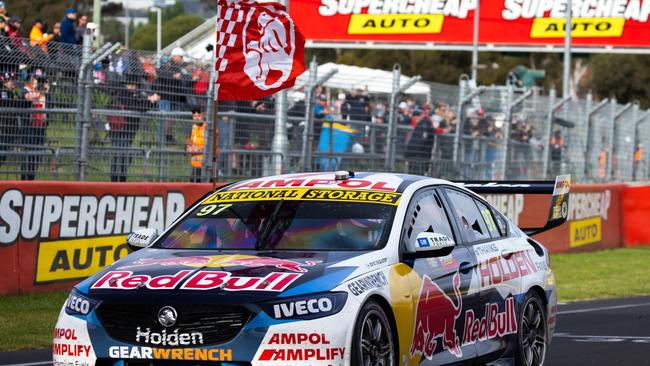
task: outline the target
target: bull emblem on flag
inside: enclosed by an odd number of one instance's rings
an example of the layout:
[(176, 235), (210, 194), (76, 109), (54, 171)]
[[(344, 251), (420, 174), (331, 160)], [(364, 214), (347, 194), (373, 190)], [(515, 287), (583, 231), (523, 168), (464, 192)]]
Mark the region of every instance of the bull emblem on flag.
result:
[(297, 76), (305, 70), (304, 59), (304, 39), (296, 27), (283, 5), (275, 2), (258, 2), (247, 0), (219, 0), (217, 14), (217, 32), (216, 63), (218, 100), (249, 100), (258, 99), (292, 86)]

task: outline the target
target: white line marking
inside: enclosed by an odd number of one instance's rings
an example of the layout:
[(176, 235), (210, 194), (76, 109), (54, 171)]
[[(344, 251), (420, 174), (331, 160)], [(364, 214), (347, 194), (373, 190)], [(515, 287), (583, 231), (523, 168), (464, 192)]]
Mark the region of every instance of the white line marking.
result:
[(566, 338), (582, 338), (605, 339), (633, 339), (633, 340), (637, 339), (650, 340), (650, 336), (613, 336), (591, 335), (576, 335), (564, 333), (557, 333), (553, 336), (555, 337)]
[(27, 366), (46, 365), (52, 365), (52, 361), (46, 361), (42, 362), (38, 362), (26, 363), (13, 364), (1, 365), (4, 366)]
[(569, 314), (582, 313), (597, 311), (601, 311), (610, 310), (630, 308), (637, 307), (650, 306), (650, 302), (645, 303), (635, 304), (624, 305), (610, 306), (594, 308), (573, 310), (559, 311), (556, 313), (559, 315)]

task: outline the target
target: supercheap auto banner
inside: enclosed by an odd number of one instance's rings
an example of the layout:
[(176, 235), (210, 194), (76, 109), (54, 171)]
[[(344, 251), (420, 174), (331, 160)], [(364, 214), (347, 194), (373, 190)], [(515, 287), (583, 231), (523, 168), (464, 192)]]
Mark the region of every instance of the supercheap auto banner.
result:
[(80, 279), (87, 277), (129, 253), (125, 237), (132, 231), (145, 227), (156, 228), (160, 232), (171, 224), (186, 208), (212, 189), (210, 184), (167, 183), (134, 183), (32, 182), (2, 181), (0, 185), (0, 257), (3, 262), (0, 266), (0, 295), (68, 289)]
[[(290, 13), (307, 40), (316, 41), (376, 41), (416, 43), (427, 42), (457, 44), (471, 44), (473, 32), (473, 18), (477, 0), (290, 0)], [(480, 2), (480, 43), (503, 45), (563, 44), (567, 0), (491, 0)], [(650, 47), (650, 25), (648, 19), (650, 15), (650, 0), (572, 0), (572, 41), (574, 45), (593, 46)]]
[[(625, 185), (619, 184), (596, 184), (592, 185), (575, 185), (570, 188), (568, 217), (566, 223), (559, 227), (533, 237), (542, 243), (553, 253), (580, 251), (587, 251), (620, 247), (624, 244), (622, 237), (623, 229), (621, 225), (624, 215), (622, 204), (622, 193)], [(498, 210), (503, 213), (518, 226), (522, 228), (544, 226), (547, 218), (551, 203), (551, 195), (535, 194), (509, 194), (505, 195), (485, 195), (486, 199)]]

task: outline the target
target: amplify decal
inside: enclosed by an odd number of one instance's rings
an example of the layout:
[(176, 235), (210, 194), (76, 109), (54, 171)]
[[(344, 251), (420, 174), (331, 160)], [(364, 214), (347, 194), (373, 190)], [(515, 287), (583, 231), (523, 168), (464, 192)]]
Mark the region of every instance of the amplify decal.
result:
[(182, 193), (169, 192), (166, 197), (160, 196), (122, 196), (106, 195), (99, 197), (92, 195), (26, 195), (16, 189), (11, 189), (4, 192), (0, 198), (0, 244), (10, 244), (21, 238), (26, 240), (56, 238), (74, 238), (126, 234), (142, 228), (156, 228), (160, 233), (185, 210), (185, 199)]
[(208, 290), (221, 289), (227, 291), (263, 291), (282, 292), (302, 274), (294, 273), (272, 272), (264, 277), (252, 277), (234, 276), (230, 272), (220, 271), (198, 271), (184, 270), (171, 275), (162, 275), (152, 277), (148, 275), (135, 275), (130, 271), (109, 271), (92, 285), (91, 289), (131, 290), (146, 287), (151, 290), (167, 290), (177, 288), (180, 283), (184, 282), (180, 288), (182, 290)]
[(147, 347), (115, 346), (109, 347), (109, 358), (124, 359), (151, 359), (170, 360), (203, 361), (232, 361), (232, 349), (217, 349), (195, 348), (167, 349)]
[[(327, 339), (325, 334), (319, 333), (277, 333), (272, 335), (268, 343), (272, 348), (267, 348), (263, 349), (258, 359), (260, 361), (328, 361), (343, 360), (345, 353), (345, 348), (341, 347), (330, 347), (331, 341)], [(294, 348), (293, 346), (299, 346)]]
[[(67, 328), (55, 328), (54, 335), (53, 354), (59, 356), (82, 357), (91, 357), (91, 345), (78, 343), (78, 339), (75, 329)], [(72, 342), (70, 343), (59, 343), (62, 341)]]
[[(337, 189), (303, 188), (295, 188), (293, 189), (258, 189), (226, 191), (216, 192), (201, 204), (206, 205), (221, 203), (255, 201), (274, 201), (281, 200), (310, 201), (332, 201), (355, 202), (363, 202), (394, 205), (398, 205), (401, 194), (381, 191), (365, 190)], [(221, 212), (216, 206), (212, 208), (216, 212)], [(203, 216), (207, 215), (200, 212), (196, 215)]]
[[(613, 37), (620, 37), (623, 33), (626, 20), (632, 20), (640, 22), (647, 22), (650, 11), (650, 2), (637, 0), (625, 1), (599, 0), (581, 0), (572, 2), (571, 36), (576, 38)], [(565, 18), (567, 7), (567, 0), (506, 0), (502, 15), (505, 20), (534, 19), (530, 31), (530, 38), (564, 38)]]

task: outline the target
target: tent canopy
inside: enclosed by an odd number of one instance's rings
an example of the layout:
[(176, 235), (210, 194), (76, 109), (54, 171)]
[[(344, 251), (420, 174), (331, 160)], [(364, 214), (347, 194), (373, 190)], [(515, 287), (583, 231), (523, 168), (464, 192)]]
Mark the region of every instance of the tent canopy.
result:
[[(358, 88), (363, 89), (367, 86), (369, 93), (374, 94), (390, 94), (392, 91), (393, 72), (383, 70), (354, 66), (331, 63), (327, 63), (318, 66), (317, 76), (321, 77), (333, 69), (338, 69), (338, 72), (325, 82), (323, 86), (330, 88), (349, 90)], [(430, 89), (429, 85), (423, 82), (417, 82), (406, 90), (406, 94), (421, 94), (425, 95), (430, 93)], [(309, 79), (309, 72), (308, 70), (296, 79), (296, 86), (299, 87), (306, 85)], [(412, 78), (401, 75), (400, 80), (402, 86)]]

